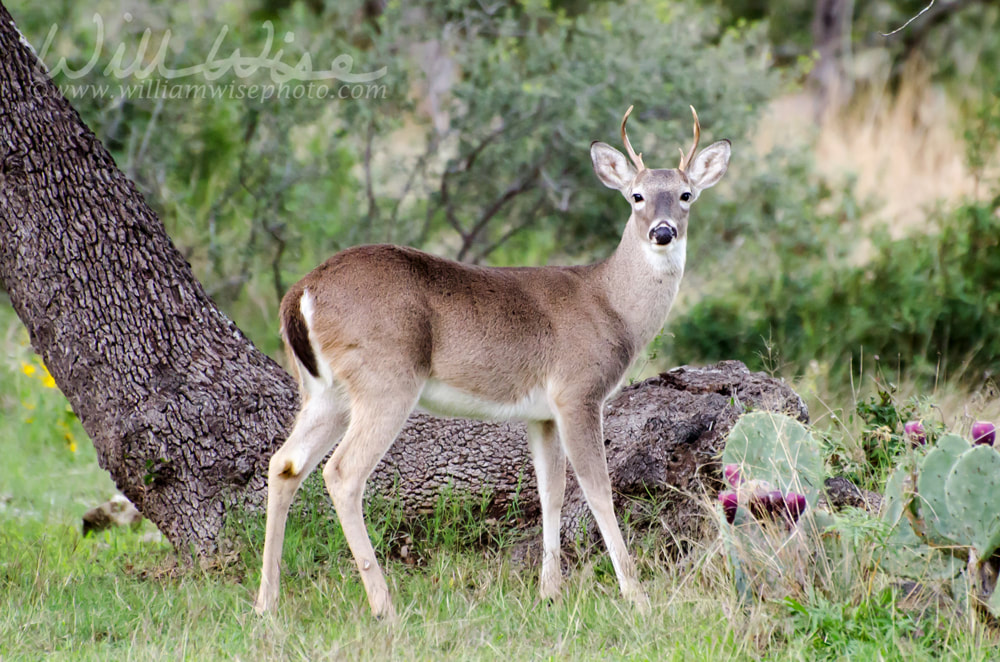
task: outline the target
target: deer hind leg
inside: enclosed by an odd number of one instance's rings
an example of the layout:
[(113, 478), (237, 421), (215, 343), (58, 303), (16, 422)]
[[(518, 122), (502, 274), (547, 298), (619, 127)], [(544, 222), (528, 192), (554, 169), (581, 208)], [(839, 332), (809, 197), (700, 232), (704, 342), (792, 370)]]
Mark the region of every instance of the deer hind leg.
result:
[(604, 540), (612, 561), (623, 595), (641, 609), (648, 609), (648, 598), (638, 582), (636, 568), (625, 544), (614, 510), (611, 485), (603, 441), (603, 426), (600, 404), (562, 409), (558, 412), (557, 419), (561, 441)]
[(543, 555), (540, 579), (540, 594), (543, 599), (555, 599), (559, 595), (562, 576), (560, 557), (561, 550), (560, 539), (560, 520), (564, 497), (566, 477), (566, 457), (557, 437), (555, 423), (550, 421), (528, 423), (528, 439), (537, 481), (542, 514)]
[(254, 607), (258, 614), (262, 614), (275, 606), (278, 596), (280, 577), (280, 562), (288, 512), (294, 496), (301, 484), (335, 444), (347, 426), (348, 414), (346, 403), (333, 389), (326, 389), (307, 398), (304, 402), (289, 437), (272, 457), (269, 464), (266, 530), (260, 587)]
[(364, 394), (352, 392), (351, 420), (344, 438), (324, 468), (323, 475), (345, 536), (356, 563), (374, 616), (393, 622), (396, 617), (385, 580), (376, 558), (366, 527), (362, 506), (364, 487), (370, 474), (393, 442), (416, 403), (420, 390), (419, 383), (402, 387), (398, 386), (390, 393), (381, 388), (378, 393)]

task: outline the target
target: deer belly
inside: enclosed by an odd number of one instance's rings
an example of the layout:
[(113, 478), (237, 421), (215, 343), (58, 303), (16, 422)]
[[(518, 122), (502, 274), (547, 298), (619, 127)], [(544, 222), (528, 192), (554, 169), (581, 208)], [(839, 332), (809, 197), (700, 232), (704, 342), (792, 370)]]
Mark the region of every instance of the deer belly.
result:
[(497, 402), (459, 389), (434, 379), (429, 379), (422, 390), (418, 404), (423, 409), (436, 415), (491, 420), (506, 420), (510, 419), (533, 420), (551, 420), (553, 416), (545, 392), (538, 387), (519, 400), (511, 402)]

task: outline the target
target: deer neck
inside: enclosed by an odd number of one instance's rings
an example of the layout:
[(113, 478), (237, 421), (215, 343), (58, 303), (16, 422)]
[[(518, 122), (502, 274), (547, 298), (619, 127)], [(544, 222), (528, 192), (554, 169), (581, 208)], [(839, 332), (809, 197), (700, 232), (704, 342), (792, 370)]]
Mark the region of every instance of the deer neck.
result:
[(629, 328), (637, 350), (646, 346), (659, 332), (665, 322), (679, 288), (686, 262), (686, 236), (675, 239), (668, 251), (656, 251), (649, 243), (642, 241), (633, 227), (631, 218), (619, 245), (610, 257), (595, 266), (593, 274), (596, 285), (604, 290), (608, 301)]

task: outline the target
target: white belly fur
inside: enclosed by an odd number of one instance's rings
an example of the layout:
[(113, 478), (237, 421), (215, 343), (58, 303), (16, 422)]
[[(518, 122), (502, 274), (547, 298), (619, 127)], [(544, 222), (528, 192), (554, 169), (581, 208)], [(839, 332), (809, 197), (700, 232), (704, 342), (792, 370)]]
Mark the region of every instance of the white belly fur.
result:
[(434, 379), (429, 379), (422, 390), (418, 406), (436, 415), (493, 420), (519, 419), (524, 420), (550, 420), (554, 417), (543, 389), (535, 389), (518, 402), (496, 402), (484, 399)]

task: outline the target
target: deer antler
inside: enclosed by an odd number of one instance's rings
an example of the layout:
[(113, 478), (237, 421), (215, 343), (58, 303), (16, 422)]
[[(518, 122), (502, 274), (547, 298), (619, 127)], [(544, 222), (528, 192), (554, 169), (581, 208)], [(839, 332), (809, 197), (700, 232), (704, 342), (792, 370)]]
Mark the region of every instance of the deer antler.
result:
[(700, 138), (700, 124), (697, 113), (693, 106), (690, 107), (694, 119), (693, 136), (694, 134), (693, 144), (685, 156), (683, 149), (679, 148), (681, 153), (681, 159), (677, 170), (684, 172), (690, 164), (696, 152)]
[(622, 139), (628, 155), (636, 166), (638, 172), (644, 171), (645, 167), (643, 163), (641, 154), (637, 154), (632, 147), (626, 133), (626, 124), (629, 117), (633, 110), (634, 106), (630, 105), (623, 118), (621, 125), (621, 129)]

